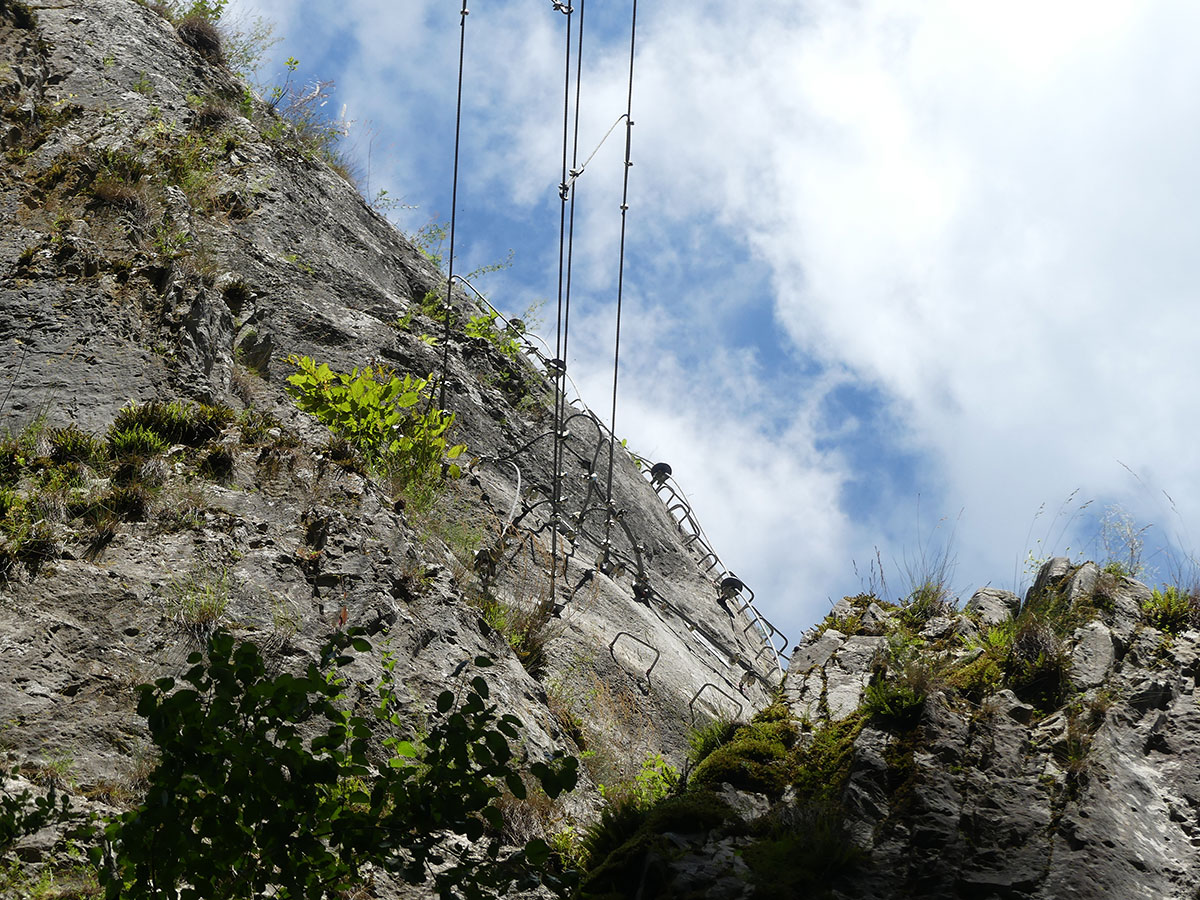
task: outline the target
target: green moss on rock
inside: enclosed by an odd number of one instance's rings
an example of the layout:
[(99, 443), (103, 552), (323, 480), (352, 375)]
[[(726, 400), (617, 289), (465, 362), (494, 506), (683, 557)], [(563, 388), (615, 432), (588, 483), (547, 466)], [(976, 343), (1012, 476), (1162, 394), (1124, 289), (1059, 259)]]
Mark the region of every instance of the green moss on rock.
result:
[(798, 741), (799, 733), (785, 705), (776, 703), (759, 713), (750, 724), (739, 729), (727, 743), (712, 751), (697, 768), (691, 778), (695, 784), (719, 785), (726, 782), (739, 789), (764, 793), (772, 797), (779, 797), (792, 780), (794, 759), (791, 751)]

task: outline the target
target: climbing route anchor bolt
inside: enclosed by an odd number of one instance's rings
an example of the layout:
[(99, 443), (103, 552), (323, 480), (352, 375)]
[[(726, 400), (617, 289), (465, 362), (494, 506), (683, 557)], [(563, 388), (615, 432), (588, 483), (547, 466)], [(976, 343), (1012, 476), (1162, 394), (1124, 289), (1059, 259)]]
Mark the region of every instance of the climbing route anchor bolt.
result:
[(730, 600), (735, 599), (745, 586), (743, 582), (735, 576), (731, 574), (720, 581), (719, 589), (720, 597), (725, 600)]
[(633, 586), (634, 596), (635, 600), (648, 606), (653, 593), (653, 589), (647, 581), (641, 580), (637, 580)]
[(656, 487), (663, 486), (672, 474), (672, 468), (667, 462), (657, 462), (649, 470), (651, 477), (651, 483)]

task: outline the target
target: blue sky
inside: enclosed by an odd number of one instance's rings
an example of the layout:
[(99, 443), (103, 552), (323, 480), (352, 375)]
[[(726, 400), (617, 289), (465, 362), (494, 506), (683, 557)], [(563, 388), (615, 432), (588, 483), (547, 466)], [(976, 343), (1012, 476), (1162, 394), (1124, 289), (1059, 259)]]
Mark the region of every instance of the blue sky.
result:
[[(1119, 503), (1145, 531), (1152, 580), (1169, 578), (1171, 565), (1158, 547), (1173, 537), (1175, 558), (1190, 550), (1189, 525), (1200, 503), (1200, 455), (1195, 442), (1200, 209), (1200, 63), (1193, 46), (1200, 8), (1187, 3), (1013, 2), (1001, 5), (905, 0), (758, 5), (708, 0), (690, 4), (642, 4), (639, 15), (619, 432), (642, 454), (670, 462), (718, 553), (753, 589), (767, 614), (792, 636), (827, 612), (830, 600), (858, 590), (877, 549), (893, 599), (907, 588), (905, 571), (951, 542), (954, 590), (964, 599), (983, 584), (1012, 589), (1028, 582), (1027, 556), (1099, 557), (1100, 515)], [(469, 17), (459, 220), (459, 271), (515, 255), (511, 269), (488, 276), (482, 287), (511, 313), (556, 295), (564, 18), (547, 0), (477, 0)], [(280, 36), (261, 80), (280, 80), (280, 59), (296, 56), (304, 77), (336, 80), (332, 110), (356, 122), (351, 140), (369, 187), (417, 207), (392, 214), (406, 232), (448, 214), (460, 5), (452, 0), (236, 1), (233, 16), (262, 14)], [(623, 146), (618, 128), (578, 182), (571, 369), (590, 405), (607, 417)], [(625, 107), (629, 3), (595, 3), (588, 9), (580, 144), (586, 156)]]

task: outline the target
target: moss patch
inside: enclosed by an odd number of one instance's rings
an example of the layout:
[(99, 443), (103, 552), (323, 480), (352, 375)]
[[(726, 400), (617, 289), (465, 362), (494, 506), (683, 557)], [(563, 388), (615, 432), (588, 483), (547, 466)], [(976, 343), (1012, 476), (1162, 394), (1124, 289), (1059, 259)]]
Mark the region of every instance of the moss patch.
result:
[(753, 791), (778, 798), (792, 781), (794, 770), (794, 756), (792, 752), (799, 738), (799, 733), (785, 704), (778, 702), (758, 713), (750, 724), (736, 730), (726, 743), (712, 750), (693, 773), (693, 783), (703, 785), (717, 785), (728, 783), (739, 789)]
[(854, 743), (867, 720), (860, 714), (856, 713), (840, 721), (828, 723), (814, 732), (811, 740), (796, 761), (794, 782), (801, 796), (813, 800), (837, 804), (849, 774), (854, 754)]

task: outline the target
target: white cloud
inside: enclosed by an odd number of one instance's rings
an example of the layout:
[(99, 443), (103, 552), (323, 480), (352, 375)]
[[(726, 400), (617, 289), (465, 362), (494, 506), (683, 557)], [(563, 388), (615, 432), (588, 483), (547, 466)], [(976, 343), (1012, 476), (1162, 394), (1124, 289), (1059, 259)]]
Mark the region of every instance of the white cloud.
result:
[[(1171, 493), (1185, 517), (1200, 508), (1200, 458), (1190, 434), (1198, 409), (1195, 354), (1200, 136), (1200, 60), (1193, 48), (1200, 7), (1181, 3), (1083, 2), (980, 4), (907, 0), (761, 5), (709, 0), (640, 10), (631, 209), (633, 333), (622, 384), (653, 384), (658, 391), (625, 388), (624, 426), (635, 446), (656, 445), (671, 458), (722, 558), (750, 581), (769, 608), (796, 593), (812, 598), (784, 624), (787, 631), (818, 613), (827, 593), (857, 589), (849, 558), (865, 563), (877, 542), (887, 564), (915, 546), (915, 493), (930, 520), (965, 509), (957, 531), (960, 588), (1010, 583), (1039, 503), (1053, 508), (1073, 489), (1154, 509), (1117, 459)], [(509, 2), (480, 7), (468, 19), (467, 171), (464, 189), (478, 210), (527, 225), (554, 218), (561, 135), (562, 17), (545, 5)], [(352, 115), (404, 130), (387, 135), (396, 195), (433, 194), (414, 184), (447, 161), (446, 105), (453, 96), (459, 18), (426, 2), (400, 5), (348, 0), (335, 17), (316, 6), (257, 2), (314, 48), (322, 36), (312, 16), (353, 33), (358, 47), (338, 78)], [(582, 309), (611, 302), (623, 141), (618, 128), (580, 182), (577, 259)], [(921, 454), (916, 476), (883, 473), (879, 501), (850, 509), (841, 488), (857, 474), (846, 467), (873, 420), (829, 421), (819, 410), (834, 385), (873, 387), (888, 402), (886, 443), (900, 456)], [(595, 41), (585, 76), (581, 147), (585, 156), (624, 108), (627, 38), (612, 6), (592, 12)], [(763, 346), (753, 353), (728, 338), (752, 263), (768, 273), (778, 322), (800, 355), (819, 362), (826, 374), (798, 382), (800, 366)], [(598, 410), (606, 404), (602, 329), (578, 345), (580, 373)], [(545, 243), (517, 248), (550, 274), (557, 256)], [(745, 439), (731, 442), (713, 424), (715, 412)], [(485, 254), (510, 240), (505, 236), (474, 239)], [(887, 457), (854, 465), (894, 466)]]

